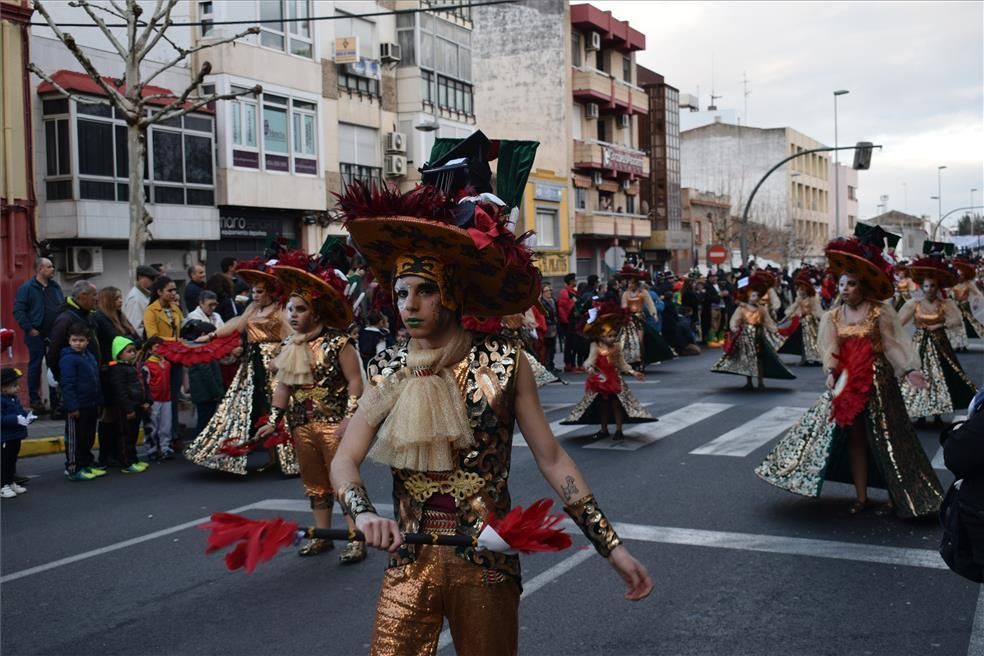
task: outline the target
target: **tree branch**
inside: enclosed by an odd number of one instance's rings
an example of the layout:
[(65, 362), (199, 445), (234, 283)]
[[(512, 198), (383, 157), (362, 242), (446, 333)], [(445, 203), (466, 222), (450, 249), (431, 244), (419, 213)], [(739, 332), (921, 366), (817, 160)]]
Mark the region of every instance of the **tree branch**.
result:
[[(116, 50), (119, 55), (125, 59), (127, 55), (127, 51), (115, 36), (112, 31), (88, 3), (87, 0), (74, 0), (68, 3), (70, 7), (77, 8), (81, 7), (85, 11)], [(115, 13), (103, 7), (98, 8), (111, 14)]]
[(148, 125), (176, 118), (197, 110), (210, 103), (222, 100), (230, 100), (242, 96), (260, 94), (263, 90), (261, 85), (257, 85), (252, 88), (225, 94), (213, 94), (194, 102), (186, 107), (179, 107), (175, 109), (169, 109), (173, 103), (156, 114), (152, 114), (149, 119), (146, 119)]
[(233, 36), (225, 38), (212, 42), (198, 45), (188, 49), (179, 49), (179, 56), (166, 64), (162, 67), (153, 73), (144, 81), (144, 85), (149, 84), (152, 80), (165, 71), (179, 64), (190, 55), (196, 52), (206, 49), (235, 41), (247, 35), (259, 33), (259, 26), (253, 26)]
[[(170, 15), (173, 8), (177, 3), (177, 0), (167, 0), (166, 6), (163, 0), (157, 0), (157, 4), (153, 13), (147, 24), (146, 28), (140, 35), (136, 42), (136, 49), (139, 54), (137, 60), (142, 60), (156, 44), (160, 37), (156, 35), (152, 43), (148, 47), (148, 41), (155, 32), (159, 23), (163, 20), (164, 22), (160, 29), (165, 30), (171, 25)], [(133, 0), (128, 0), (128, 6), (139, 8), (140, 6)]]
[[(112, 2), (113, 8), (106, 7), (99, 5), (89, 5), (90, 9), (100, 10), (124, 21), (127, 19), (127, 15)], [(74, 0), (68, 3), (71, 6), (77, 8), (85, 4), (85, 0)]]
[(53, 86), (61, 93), (69, 98), (81, 103), (92, 104), (100, 104), (110, 106), (114, 105), (108, 99), (100, 98), (95, 98), (87, 96), (82, 96), (66, 90), (32, 62), (27, 65), (28, 70)]

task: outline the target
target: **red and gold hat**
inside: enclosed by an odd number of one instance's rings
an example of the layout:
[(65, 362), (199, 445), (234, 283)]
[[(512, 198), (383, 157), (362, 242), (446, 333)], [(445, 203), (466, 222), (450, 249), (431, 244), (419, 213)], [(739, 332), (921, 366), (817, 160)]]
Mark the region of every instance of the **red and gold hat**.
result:
[(838, 277), (844, 274), (855, 276), (861, 282), (866, 294), (874, 300), (883, 301), (894, 296), (894, 282), (892, 266), (882, 255), (882, 248), (876, 243), (856, 238), (839, 238), (830, 242), (825, 249), (830, 271)]
[(958, 273), (961, 280), (972, 280), (976, 278), (979, 261), (975, 259), (961, 255), (954, 258), (951, 263)]
[(345, 295), (346, 282), (331, 268), (323, 265), (316, 256), (310, 256), (298, 253), (284, 254), (272, 270), (284, 290), (286, 296), (297, 296), (306, 300), (315, 309), (316, 313), (325, 325), (335, 328), (346, 328), (353, 322), (352, 307)]
[(747, 302), (750, 293), (753, 291), (757, 292), (760, 296), (764, 296), (774, 284), (774, 278), (770, 273), (763, 271), (757, 271), (753, 274), (738, 281), (738, 289), (736, 293), (737, 300), (741, 302)]
[(355, 182), (339, 198), (339, 206), (351, 238), (382, 285), (392, 285), (398, 277), (414, 275), (430, 280), (439, 286), (443, 306), (466, 315), (494, 317), (524, 312), (531, 307), (540, 295), (541, 278), (532, 261), (532, 252), (523, 242), (531, 233), (517, 237), (508, 227), (508, 215), (493, 203), (480, 200), (472, 203), (473, 212), (461, 213), (459, 203), (435, 187), (424, 184), (405, 194), (387, 187), (371, 188)]
[(616, 274), (617, 278), (629, 280), (639, 280), (641, 281), (650, 279), (647, 271), (636, 268), (626, 263), (622, 267)]
[(590, 339), (617, 335), (628, 323), (629, 317), (625, 311), (619, 304), (612, 301), (605, 301), (589, 310), (587, 319), (580, 327), (581, 334)]
[(812, 296), (816, 294), (817, 287), (820, 286), (823, 276), (820, 271), (812, 267), (803, 267), (797, 274), (794, 280), (794, 285), (799, 288), (803, 289), (808, 295)]
[(234, 273), (251, 287), (261, 285), (275, 297), (279, 298), (282, 296), (282, 292), (279, 279), (271, 272), (272, 265), (269, 258), (261, 257), (257, 257), (250, 260), (242, 261), (238, 263)]
[(912, 278), (915, 282), (921, 285), (925, 279), (932, 279), (936, 281), (940, 288), (946, 288), (951, 287), (958, 283), (958, 277), (956, 272), (942, 257), (926, 257), (916, 258), (909, 266), (909, 271)]

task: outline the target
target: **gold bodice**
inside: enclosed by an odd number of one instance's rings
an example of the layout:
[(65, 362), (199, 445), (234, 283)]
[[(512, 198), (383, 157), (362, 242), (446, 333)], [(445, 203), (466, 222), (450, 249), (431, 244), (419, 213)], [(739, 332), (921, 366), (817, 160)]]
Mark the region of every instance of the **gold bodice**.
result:
[(765, 310), (761, 307), (757, 307), (753, 309), (746, 305), (741, 305), (742, 318), (745, 324), (752, 326), (762, 323)]
[(961, 303), (967, 301), (969, 296), (970, 290), (966, 283), (960, 283), (952, 288), (953, 297), (957, 302)]
[(881, 352), (881, 335), (878, 326), (878, 321), (881, 314), (881, 308), (873, 304), (862, 321), (858, 323), (850, 324), (844, 322), (844, 306), (837, 307), (831, 313), (831, 320), (835, 326), (838, 344), (850, 338), (861, 338), (871, 340), (875, 352)]
[(627, 291), (625, 294), (626, 304), (629, 311), (634, 314), (643, 312), (644, 302), (642, 292), (637, 292), (635, 293)]
[(915, 323), (917, 328), (925, 328), (930, 325), (937, 324), (945, 324), (946, 318), (943, 303), (938, 301), (935, 309), (930, 310), (926, 310), (922, 302), (915, 303)]
[(312, 352), (314, 385), (293, 388), (288, 421), (291, 427), (301, 426), (311, 421), (318, 421), (336, 424), (345, 419), (348, 401), (348, 383), (342, 370), (339, 358), (341, 352), (352, 340), (346, 332), (327, 328), (322, 335), (310, 341), (306, 345)]
[(286, 337), (283, 322), (279, 310), (276, 309), (265, 316), (260, 316), (256, 315), (246, 324), (246, 336), (249, 343), (274, 342), (279, 343)]

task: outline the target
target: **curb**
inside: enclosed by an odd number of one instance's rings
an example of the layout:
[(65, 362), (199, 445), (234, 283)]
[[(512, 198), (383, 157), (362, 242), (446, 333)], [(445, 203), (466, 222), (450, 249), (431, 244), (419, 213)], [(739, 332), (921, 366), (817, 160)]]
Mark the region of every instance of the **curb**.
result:
[[(56, 454), (65, 452), (65, 441), (64, 436), (51, 436), (53, 437), (31, 438), (22, 441), (18, 457), (21, 458)], [(142, 445), (144, 440), (143, 430), (141, 429), (138, 435), (137, 446)], [(99, 447), (98, 434), (92, 448), (96, 449)]]

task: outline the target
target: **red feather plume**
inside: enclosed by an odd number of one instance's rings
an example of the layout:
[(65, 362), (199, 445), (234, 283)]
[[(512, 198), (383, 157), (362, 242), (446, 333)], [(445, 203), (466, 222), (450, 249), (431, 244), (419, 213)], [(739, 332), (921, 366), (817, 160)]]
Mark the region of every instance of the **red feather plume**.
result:
[(539, 499), (525, 510), (517, 505), (503, 519), (493, 518), (488, 523), (512, 549), (524, 553), (561, 551), (571, 546), (572, 542), (570, 536), (561, 529), (555, 527), (563, 520), (563, 516), (548, 514), (554, 502), (549, 499)]
[(282, 548), (290, 545), (295, 541), (298, 527), (296, 523), (277, 518), (266, 520), (255, 520), (229, 513), (215, 513), (211, 515), (211, 521), (199, 527), (209, 531), (207, 554), (234, 544), (234, 549), (225, 555), (225, 563), (229, 570), (244, 568), (249, 573), (253, 572), (257, 565), (270, 559)]
[(158, 347), (159, 354), (170, 362), (186, 366), (208, 363), (225, 358), (242, 343), (239, 333), (233, 334), (217, 338), (209, 342), (202, 344), (178, 340), (162, 342)]
[(498, 333), (501, 328), (501, 320), (497, 317), (493, 317), (484, 319), (473, 316), (464, 316), (462, 320), (462, 324), (465, 330), (476, 332), (494, 334)]
[(850, 425), (867, 404), (873, 383), (873, 374), (874, 352), (870, 341), (862, 338), (850, 338), (841, 343), (837, 354), (838, 366), (834, 375), (839, 378), (845, 371), (847, 378), (846, 385), (833, 400), (831, 415), (837, 426), (845, 427)]

